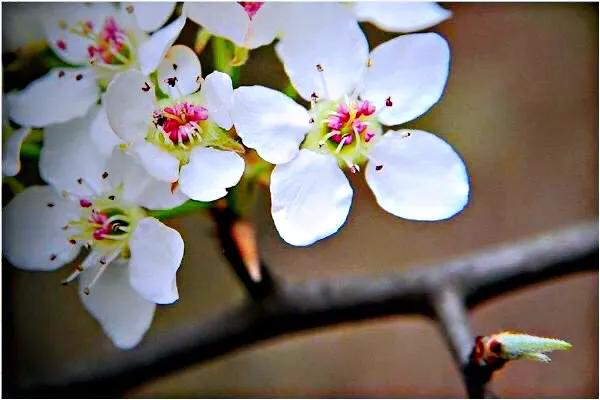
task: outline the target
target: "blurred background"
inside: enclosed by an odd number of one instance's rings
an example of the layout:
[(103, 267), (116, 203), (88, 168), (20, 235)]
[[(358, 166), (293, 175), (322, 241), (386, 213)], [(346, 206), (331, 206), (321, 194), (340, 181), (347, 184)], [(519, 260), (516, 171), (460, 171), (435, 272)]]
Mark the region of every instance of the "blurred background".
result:
[[(519, 239), (598, 216), (598, 4), (522, 3), (443, 3), (455, 16), (433, 29), (448, 38), (452, 52), (451, 72), (445, 96), (430, 112), (407, 126), (437, 133), (453, 145), (466, 161), (472, 184), (471, 202), (464, 212), (452, 220), (436, 223), (420, 223), (398, 219), (378, 208), (361, 174), (350, 176), (356, 194), (348, 222), (338, 234), (307, 249), (288, 246), (278, 237), (270, 217), (268, 193), (262, 193), (251, 216), (258, 229), (260, 252), (276, 274), (291, 281), (344, 276), (374, 276), (456, 256), (477, 249)], [(132, 397), (330, 396), (407, 397), (464, 397), (461, 377), (433, 321), (415, 317), (390, 317), (306, 332), (260, 343), (206, 363), (195, 365), (127, 392)], [(488, 334), (508, 329), (569, 340), (574, 346), (570, 352), (554, 353), (551, 365), (515, 361), (497, 375), (491, 387), (500, 397), (598, 397), (598, 273), (582, 273), (513, 292), (476, 308), (470, 315), (474, 334)], [(22, 385), (65, 374), (88, 364), (126, 360), (130, 354), (116, 350), (78, 300), (75, 287), (60, 287), (66, 268), (53, 273), (28, 273), (3, 265), (3, 383)], [(184, 262), (177, 275), (181, 299), (175, 305), (159, 307), (154, 322), (140, 348), (190, 320), (199, 320), (242, 301), (245, 294), (223, 258), (209, 216), (200, 214), (168, 221), (181, 232), (186, 244)], [(281, 89), (287, 81), (271, 45), (252, 51), (249, 61), (241, 70), (240, 84), (260, 84)], [(392, 37), (368, 24), (363, 25), (372, 47)], [(181, 41), (195, 34), (195, 25), (189, 22)], [(202, 55), (203, 65), (211, 65), (209, 55)]]

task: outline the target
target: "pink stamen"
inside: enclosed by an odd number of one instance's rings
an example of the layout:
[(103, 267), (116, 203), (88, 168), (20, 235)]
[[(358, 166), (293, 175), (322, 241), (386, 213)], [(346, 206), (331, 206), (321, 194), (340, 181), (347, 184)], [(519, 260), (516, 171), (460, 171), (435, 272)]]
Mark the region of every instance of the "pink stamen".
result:
[(208, 119), (208, 110), (203, 107), (194, 105), (187, 102), (183, 102), (174, 106), (166, 107), (161, 111), (155, 112), (153, 116), (156, 127), (160, 127), (168, 136), (172, 143), (179, 143), (180, 139), (183, 143), (189, 142), (191, 136), (196, 129), (197, 123)]
[(57, 47), (62, 50), (65, 51), (67, 46), (66, 45), (65, 41), (61, 39), (60, 39), (56, 41), (56, 43)]
[[(102, 27), (95, 45), (90, 45), (87, 50), (90, 58), (94, 59), (98, 58), (107, 64), (113, 63), (114, 54), (122, 52), (125, 47), (125, 43), (123, 39), (125, 35), (125, 31), (120, 28), (113, 17), (108, 17)], [(93, 26), (91, 22), (84, 23), (85, 28), (91, 30)]]
[(249, 18), (251, 21), (254, 16), (257, 13), (264, 3), (265, 2), (253, 2), (251, 1), (247, 2), (241, 1), (237, 3), (239, 4), (243, 7)]
[(92, 202), (86, 199), (80, 199), (80, 206), (83, 208), (89, 208), (92, 204)]
[(363, 135), (365, 142), (369, 142), (374, 136), (374, 132), (368, 131), (368, 123), (367, 118), (375, 113), (375, 106), (368, 101), (364, 100), (359, 103), (354, 102), (349, 105), (345, 103), (338, 104), (334, 112), (327, 118), (327, 127), (332, 131), (338, 131), (340, 132), (329, 136), (329, 140), (335, 143), (345, 145), (352, 143), (356, 134)]

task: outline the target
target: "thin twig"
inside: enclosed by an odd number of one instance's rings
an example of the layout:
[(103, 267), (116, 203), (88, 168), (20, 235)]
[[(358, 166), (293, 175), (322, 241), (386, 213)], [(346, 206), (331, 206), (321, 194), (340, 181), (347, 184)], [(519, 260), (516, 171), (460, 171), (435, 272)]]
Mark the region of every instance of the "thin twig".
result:
[[(147, 341), (118, 360), (111, 358), (92, 365), (81, 365), (34, 387), (22, 388), (16, 392), (20, 395), (115, 395), (146, 381), (196, 363), (211, 359), (260, 341), (288, 333), (340, 323), (389, 315), (420, 314), (434, 318), (438, 315), (457, 359), (462, 367), (467, 353), (469, 333), (459, 295), (465, 293), (467, 306), (471, 307), (485, 300), (520, 287), (579, 271), (598, 269), (598, 227), (596, 221), (591, 221), (530, 239), (476, 253), (431, 267), (418, 267), (405, 274), (391, 274), (385, 277), (323, 280), (310, 281), (298, 284), (280, 284), (274, 292), (257, 302), (253, 300), (202, 322), (194, 322), (180, 330), (175, 330), (153, 341)], [(453, 319), (459, 321), (456, 328)], [(449, 288), (456, 291), (443, 292)], [(233, 264), (238, 263), (234, 255)]]

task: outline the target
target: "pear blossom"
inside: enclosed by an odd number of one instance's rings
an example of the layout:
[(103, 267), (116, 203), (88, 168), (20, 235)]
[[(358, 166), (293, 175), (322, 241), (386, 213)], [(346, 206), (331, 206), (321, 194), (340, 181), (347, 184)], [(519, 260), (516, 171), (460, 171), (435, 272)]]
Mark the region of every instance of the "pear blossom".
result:
[[(237, 153), (244, 149), (226, 133), (232, 126), (230, 111), (233, 93), (232, 82), (228, 75), (215, 71), (202, 80), (200, 62), (192, 49), (182, 45), (176, 45), (169, 50), (157, 70), (158, 85), (161, 91), (168, 94), (167, 98), (158, 100), (155, 95), (155, 89), (150, 79), (140, 71), (130, 70), (117, 75), (108, 88), (103, 101), (106, 106), (108, 122), (118, 137), (125, 142), (130, 153), (135, 155), (151, 176), (160, 181), (169, 183), (191, 199), (202, 201), (213, 201), (226, 195), (228, 188), (238, 183), (244, 171), (244, 160)], [(203, 88), (197, 93), (201, 83)]]
[[(373, 23), (383, 30), (394, 32), (410, 32), (431, 27), (450, 17), (452, 13), (431, 2), (369, 2), (334, 3), (330, 2), (301, 3), (273, 2), (185, 2), (184, 7), (184, 14), (212, 34), (231, 40), (237, 46), (248, 49), (253, 49), (270, 43), (277, 37), (282, 38), (289, 34), (302, 36), (306, 31), (318, 31), (325, 26), (335, 26), (340, 18), (350, 17), (354, 21), (367, 21)], [(321, 40), (328, 40), (327, 35), (321, 35)]]
[[(22, 126), (41, 127), (83, 116), (98, 100), (102, 90), (116, 73), (133, 68), (140, 68), (145, 74), (155, 70), (163, 56), (178, 36), (185, 22), (185, 17), (181, 17), (148, 37), (136, 21), (142, 17), (130, 15), (137, 9), (118, 8), (108, 3), (83, 4), (79, 3), (64, 3), (57, 5), (49, 5), (46, 11), (41, 17), (46, 39), (49, 45), (62, 60), (74, 67), (54, 68), (42, 77), (32, 82), (24, 89), (17, 93), (9, 100), (8, 109), (10, 119)], [(169, 12), (162, 8), (162, 12)]]
[(347, 168), (356, 174), (365, 165), (365, 176), (378, 204), (389, 213), (406, 219), (431, 221), (449, 218), (464, 208), (468, 200), (469, 186), (466, 169), (459, 155), (442, 139), (428, 132), (410, 129), (384, 131), (384, 125), (392, 126), (407, 122), (423, 114), (440, 99), (447, 80), (450, 56), (448, 44), (440, 35), (433, 33), (403, 35), (378, 46), (369, 55), (367, 42), (356, 22), (347, 19), (331, 29), (331, 40), (325, 43), (314, 41), (319, 35), (308, 33), (305, 42), (289, 36), (277, 44), (276, 49), (295, 87), (300, 95), (311, 102), (311, 109), (307, 110), (283, 94), (261, 86), (239, 87), (234, 92), (232, 116), (236, 130), (245, 145), (256, 150), (266, 161), (276, 164), (271, 176), (271, 209), (276, 228), (285, 242), (300, 246), (309, 245), (336, 232), (345, 221), (350, 209), (353, 191), (341, 168)]
[(180, 204), (188, 198), (171, 191), (169, 185), (154, 179), (129, 155), (116, 148), (109, 155), (100, 151), (91, 138), (99, 107), (95, 107), (84, 117), (49, 126), (40, 160), (40, 173), (50, 186), (31, 186), (14, 197), (3, 210), (3, 254), (15, 267), (33, 271), (51, 271), (73, 261), (83, 248), (88, 250), (84, 259), (62, 283), (68, 283), (79, 277), (80, 297), (85, 307), (100, 324), (115, 345), (121, 348), (130, 348), (138, 344), (151, 324), (156, 304), (173, 303), (178, 297), (175, 276), (183, 255), (183, 242), (178, 232), (146, 214), (145, 208), (171, 208)]

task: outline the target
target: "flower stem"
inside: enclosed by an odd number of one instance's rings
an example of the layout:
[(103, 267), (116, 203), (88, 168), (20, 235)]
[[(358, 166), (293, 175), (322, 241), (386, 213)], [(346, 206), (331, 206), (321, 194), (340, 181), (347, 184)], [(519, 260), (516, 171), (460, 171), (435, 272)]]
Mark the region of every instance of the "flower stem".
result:
[(15, 195), (25, 190), (25, 185), (16, 178), (11, 176), (5, 176), (7, 177), (3, 177), (3, 183), (8, 185), (8, 186), (14, 195)]
[(199, 210), (210, 208), (212, 207), (212, 203), (196, 201), (192, 200), (188, 200), (188, 201), (177, 207), (170, 209), (156, 210), (152, 210), (148, 212), (149, 216), (156, 218), (160, 220), (164, 220), (176, 217), (193, 213)]

